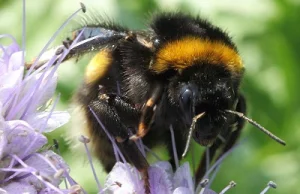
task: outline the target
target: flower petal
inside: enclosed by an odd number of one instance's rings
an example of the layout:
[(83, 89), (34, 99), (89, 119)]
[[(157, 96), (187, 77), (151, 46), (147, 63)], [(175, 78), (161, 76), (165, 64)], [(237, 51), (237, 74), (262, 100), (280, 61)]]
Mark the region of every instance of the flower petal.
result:
[(53, 130), (58, 128), (67, 123), (70, 119), (70, 115), (68, 112), (64, 111), (55, 111), (57, 112), (52, 112), (50, 118), (48, 119), (50, 112), (40, 112), (33, 114), (27, 118), (25, 119), (33, 128), (37, 130), (42, 130), (45, 126), (45, 129), (41, 132), (46, 133), (53, 131)]
[[(26, 122), (21, 120), (16, 120), (12, 121), (9, 121), (5, 122), (5, 125), (1, 134), (0, 135), (0, 159), (8, 154), (14, 154), (22, 158), (25, 156), (24, 154), (28, 155), (36, 151), (41, 148), (41, 147), (47, 143), (47, 141), (46, 137), (39, 133), (35, 132), (31, 126)], [(27, 153), (24, 153), (26, 149)], [(1, 163), (3, 162), (2, 160)]]
[(9, 64), (9, 70), (13, 70), (13, 71), (15, 70), (24, 69), (23, 62), (22, 64), (23, 60), (22, 62), (23, 52), (21, 51), (17, 52), (12, 53), (11, 57), (10, 55)]
[[(31, 183), (15, 182), (11, 182), (11, 183), (1, 188), (6, 192), (3, 194), (14, 194), (21, 193), (36, 194), (37, 192), (35, 188), (33, 188), (35, 187), (29, 184)], [(1, 193), (2, 193), (1, 189), (0, 192)]]
[(115, 193), (130, 194), (134, 193), (139, 194), (143, 194), (145, 193), (143, 180), (141, 178), (139, 172), (128, 164), (120, 163), (122, 162), (117, 162), (110, 173), (108, 174), (105, 186), (107, 189), (107, 193), (112, 193), (117, 194)]
[(168, 177), (168, 179), (172, 181), (173, 179), (174, 174), (173, 171), (172, 165), (168, 162), (164, 161), (159, 161), (155, 163), (150, 166), (154, 166), (159, 168), (167, 173)]
[[(31, 98), (30, 107), (28, 107), (26, 115), (31, 115), (31, 114), (36, 112), (37, 108), (38, 108), (46, 103), (54, 94), (57, 84), (57, 74), (55, 73), (51, 77), (51, 71), (49, 70), (43, 75), (43, 72), (37, 74), (31, 75), (29, 75), (29, 77), (27, 81), (23, 83), (23, 89), (21, 95), (21, 99), (26, 99)], [(42, 79), (41, 76), (43, 76), (44, 77)], [(41, 78), (42, 80), (39, 79)]]
[(4, 50), (3, 52), (0, 52), (0, 61), (2, 61), (1, 64), (0, 72), (0, 76), (4, 74), (5, 73), (7, 73), (10, 68), (9, 67), (9, 61), (12, 54), (17, 52), (21, 50), (20, 49), (18, 45), (19, 44), (13, 43), (11, 45), (7, 46), (3, 46)]
[(185, 187), (179, 187), (175, 189), (173, 193), (174, 194), (191, 194), (194, 192), (189, 191), (191, 190)]
[(163, 169), (159, 167), (155, 166), (151, 166), (148, 171), (149, 175), (149, 179), (150, 189), (151, 194), (161, 194), (159, 193), (171, 194), (173, 189), (172, 190), (173, 184), (172, 186), (172, 181), (169, 176), (167, 172)]
[(190, 170), (189, 164), (190, 163), (186, 162), (178, 168), (175, 173), (173, 181), (174, 187), (175, 188), (182, 187), (189, 188), (191, 194), (194, 190), (194, 186)]
[(210, 189), (205, 189), (203, 193), (204, 194), (216, 194), (218, 193)]
[[(1, 76), (0, 77), (0, 100), (7, 108), (10, 103), (9, 100), (12, 100), (14, 96), (14, 92), (16, 91), (16, 86), (21, 82), (23, 74), (23, 68), (17, 70), (7, 73), (6, 73)], [(6, 112), (6, 110), (3, 111)]]
[[(62, 177), (57, 177), (53, 176), (58, 172), (59, 169), (64, 169), (68, 171), (69, 171), (69, 167), (67, 165), (60, 156), (55, 153), (54, 152), (49, 150), (41, 153), (32, 155), (27, 159), (24, 161), (27, 165), (32, 167), (39, 172), (39, 176), (43, 177), (48, 183), (50, 183), (56, 187), (61, 183), (62, 179)], [(32, 175), (31, 175), (21, 180), (23, 181), (22, 182), (30, 183), (30, 184), (34, 185), (36, 189), (40, 190), (44, 188), (45, 188), (45, 184), (34, 176)], [(24, 175), (25, 174), (21, 174), (20, 176)]]
[(159, 161), (155, 163), (150, 166), (154, 166), (159, 168), (167, 172), (170, 177), (173, 177), (174, 173), (173, 174), (173, 169), (170, 163), (165, 161)]

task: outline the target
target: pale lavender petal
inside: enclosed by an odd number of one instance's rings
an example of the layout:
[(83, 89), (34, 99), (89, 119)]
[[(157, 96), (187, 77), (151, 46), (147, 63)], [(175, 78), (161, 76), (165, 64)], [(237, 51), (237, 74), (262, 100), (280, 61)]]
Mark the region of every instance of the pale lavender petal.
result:
[(16, 91), (16, 87), (21, 81), (23, 75), (23, 71), (20, 69), (21, 70), (14, 71), (8, 74), (3, 75), (5, 76), (0, 76), (0, 102), (2, 102), (4, 106), (2, 111), (2, 115), (5, 115), (7, 111), (7, 108), (11, 105), (13, 98), (15, 94), (13, 93)]
[(185, 187), (179, 187), (175, 189), (173, 193), (174, 194), (191, 194), (194, 192), (189, 191), (191, 190)]
[(9, 68), (9, 61), (12, 54), (17, 52), (21, 50), (20, 49), (19, 46), (15, 43), (13, 43), (8, 46), (4, 46), (5, 51), (3, 52), (0, 52), (0, 54), (2, 53), (2, 55), (0, 55), (1, 66), (0, 71), (0, 76), (7, 72)]
[[(35, 129), (39, 130), (43, 128), (43, 127), (47, 127), (41, 132), (47, 133), (52, 131), (58, 128), (67, 123), (70, 119), (70, 115), (68, 112), (64, 111), (54, 111), (56, 112), (52, 112), (50, 117), (48, 120), (48, 114), (49, 116), (50, 112), (39, 112), (31, 115), (27, 118), (25, 120)], [(46, 122), (47, 120), (47, 124)]]
[(39, 96), (39, 100), (36, 103), (36, 108), (37, 108), (42, 105), (43, 105), (49, 100), (53, 97), (57, 84), (57, 75), (56, 73), (52, 76), (49, 78), (50, 71), (48, 71), (45, 75), (45, 77), (42, 82), (37, 93), (37, 94), (41, 95)]
[(205, 189), (203, 193), (204, 194), (218, 194), (216, 192), (210, 189)]
[[(49, 183), (57, 187), (60, 183), (62, 181), (62, 177), (55, 177), (55, 172), (56, 174), (59, 169), (64, 169), (69, 172), (69, 168), (67, 165), (60, 156), (55, 153), (54, 152), (49, 150), (50, 151), (46, 151), (39, 154), (38, 153), (34, 154), (24, 161), (27, 165), (33, 167), (39, 172), (39, 176), (43, 177)], [(45, 184), (34, 176), (32, 175), (31, 175), (21, 180), (24, 182), (30, 183), (36, 187), (36, 189), (41, 189), (45, 188)], [(21, 174), (20, 176), (21, 176), (25, 174)]]
[(19, 45), (15, 42), (14, 42), (8, 46), (5, 47), (5, 51), (6, 51), (4, 56), (3, 57), (3, 58), (7, 58), (7, 60), (10, 58), (13, 53), (20, 51), (20, 49)]
[(163, 171), (167, 173), (168, 179), (172, 181), (173, 180), (174, 172), (173, 174), (173, 169), (170, 163), (165, 161), (159, 161), (155, 163), (150, 166), (161, 168), (160, 169)]
[[(47, 143), (47, 141), (46, 137), (39, 133), (35, 132), (31, 126), (26, 122), (21, 120), (15, 120), (13, 121), (9, 121), (5, 122), (5, 126), (3, 129), (2, 134), (0, 134), (1, 141), (0, 144), (0, 158), (7, 155), (8, 154), (14, 154), (20, 157), (21, 158), (26, 154), (34, 153), (36, 151), (40, 148)], [(25, 149), (27, 149), (27, 153), (24, 153)]]
[(39, 79), (42, 75), (44, 73), (40, 73), (30, 76), (30, 78), (24, 84), (23, 89), (21, 93), (21, 98), (28, 98), (28, 95), (30, 95), (34, 92), (33, 97), (31, 96), (31, 100), (30, 105), (29, 107), (25, 106), (19, 110), (21, 111), (19, 112), (23, 112), (25, 107), (26, 109), (27, 107), (27, 115), (30, 116), (31, 114), (36, 112), (37, 108), (38, 108), (43, 105), (49, 100), (50, 100), (54, 93), (56, 88), (57, 82), (57, 74), (54, 74), (52, 77), (48, 78), (50, 71), (47, 71), (44, 77), (41, 81), (40, 85), (37, 85)]
[(0, 113), (2, 116), (6, 115), (7, 110), (10, 106), (12, 103), (13, 98), (11, 97), (13, 96), (12, 93), (16, 90), (13, 88), (0, 88), (0, 102), (5, 102), (5, 108), (4, 106), (1, 113)]
[[(0, 91), (4, 88), (13, 88), (18, 84), (19, 84), (22, 79), (23, 75), (23, 68), (20, 68), (20, 69), (12, 71), (8, 73), (4, 73), (4, 74), (0, 76)], [(4, 102), (6, 101), (2, 101), (1, 97), (0, 99), (3, 103)]]
[[(6, 68), (7, 64), (7, 63), (3, 61), (4, 60), (0, 57), (0, 68), (1, 66), (0, 71), (0, 76), (1, 76), (7, 72), (7, 66)], [(0, 54), (1, 56), (1, 47), (0, 49)]]
[[(0, 102), (0, 129), (2, 132), (5, 126), (6, 125), (5, 120), (3, 116), (3, 105), (1, 101)], [(1, 136), (1, 132), (0, 134)]]
[[(8, 144), (8, 141), (4, 133), (4, 130), (3, 132), (5, 122), (1, 122), (0, 120), (0, 166), (3, 167), (8, 165), (10, 161), (9, 159), (3, 159), (3, 158), (6, 154), (4, 153), (8, 151), (5, 150)], [(5, 174), (5, 172), (1, 172), (0, 170), (0, 180), (2, 179)]]
[(190, 169), (189, 164), (190, 163), (186, 162), (178, 168), (175, 173), (173, 181), (174, 187), (174, 188), (183, 187), (189, 188), (191, 194), (194, 190), (194, 186), (192, 178)]
[[(105, 193), (111, 193), (118, 194), (116, 193), (125, 194), (130, 194), (134, 193), (139, 194), (143, 194), (145, 193), (144, 189), (144, 185), (143, 181), (140, 176), (139, 172), (128, 164), (120, 163), (122, 162), (117, 162), (110, 173), (108, 174), (105, 186), (107, 188), (107, 192)], [(116, 182), (120, 183), (121, 187), (116, 184)]]
[[(52, 189), (48, 188), (46, 188), (42, 189), (42, 190), (37, 193), (39, 194), (57, 194), (57, 192)], [(60, 189), (60, 192), (64, 194), (83, 194), (83, 192), (74, 192), (68, 189)]]
[(165, 171), (169, 174), (170, 174), (171, 178), (173, 175), (173, 171), (172, 167), (170, 163), (165, 161), (159, 161), (155, 163), (150, 166), (154, 166), (157, 167)]
[[(11, 182), (11, 183), (7, 185), (2, 187), (3, 190), (8, 194), (19, 194), (23, 193), (32, 194), (36, 194), (37, 192), (37, 190), (29, 183), (15, 182)], [(0, 192), (2, 194), (1, 189)]]
[(169, 179), (168, 173), (162, 169), (158, 167), (154, 166), (151, 166), (148, 171), (149, 175), (149, 179), (150, 189), (151, 194), (158, 194), (162, 193), (167, 194), (171, 194), (173, 189), (173, 187), (171, 179)]
[(17, 52), (16, 52), (12, 54), (9, 60), (9, 71), (13, 71), (21, 69), (24, 69), (24, 67), (22, 63), (22, 58), (23, 52), (21, 51)]

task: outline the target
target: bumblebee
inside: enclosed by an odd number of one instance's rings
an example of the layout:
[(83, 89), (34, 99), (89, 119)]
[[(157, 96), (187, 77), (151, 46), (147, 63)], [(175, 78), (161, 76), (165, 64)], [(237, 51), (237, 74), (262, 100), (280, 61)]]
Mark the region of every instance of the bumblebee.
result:
[[(165, 144), (171, 157), (171, 163), (174, 164), (170, 131), (170, 126), (175, 132), (177, 155), (184, 156), (191, 138), (203, 146), (210, 146), (209, 157), (210, 162), (221, 156), (237, 142), (245, 122), (248, 121), (280, 143), (285, 145), (285, 142), (275, 136), (261, 126), (245, 116), (246, 110), (246, 101), (239, 88), (244, 74), (244, 67), (236, 46), (226, 32), (199, 17), (195, 17), (178, 12), (157, 14), (152, 20), (149, 29), (144, 31), (133, 31), (111, 22), (88, 24), (73, 32), (73, 37), (66, 40), (65, 45), (76, 39), (81, 43), (72, 48), (66, 58), (74, 58), (90, 52), (96, 53), (87, 66), (83, 83), (76, 95), (76, 99), (83, 109), (87, 120), (87, 129), (97, 156), (108, 173), (116, 162), (113, 148), (111, 143), (95, 116), (99, 118), (112, 137), (116, 140), (118, 146), (129, 162), (142, 172), (146, 172), (149, 165), (134, 141), (141, 138), (145, 145), (151, 148), (159, 144)], [(205, 163), (207, 155), (204, 153), (195, 176), (198, 182), (205, 173)]]

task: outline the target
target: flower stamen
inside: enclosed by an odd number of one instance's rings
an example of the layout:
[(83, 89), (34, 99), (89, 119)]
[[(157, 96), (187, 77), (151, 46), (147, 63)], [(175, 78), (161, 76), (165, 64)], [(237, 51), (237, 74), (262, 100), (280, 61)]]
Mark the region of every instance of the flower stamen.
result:
[(174, 134), (173, 126), (171, 124), (170, 127), (171, 137), (173, 152), (174, 158), (176, 169), (180, 168), (179, 167), (179, 162), (177, 152), (175, 139)]
[(236, 186), (236, 183), (233, 181), (231, 181), (228, 186), (225, 187), (220, 193), (220, 194), (224, 194), (230, 189)]
[(102, 190), (102, 188), (100, 184), (99, 180), (96, 174), (96, 173), (92, 160), (91, 154), (88, 148), (87, 143), (91, 142), (90, 141), (90, 139), (82, 135), (81, 135), (79, 139), (79, 141), (83, 143), (85, 148), (86, 153), (88, 157), (89, 162), (92, 169), (92, 172), (97, 184), (99, 192), (100, 191)]
[(276, 183), (272, 181), (269, 181), (267, 185), (264, 189), (260, 194), (264, 194), (271, 188), (276, 189), (277, 187)]

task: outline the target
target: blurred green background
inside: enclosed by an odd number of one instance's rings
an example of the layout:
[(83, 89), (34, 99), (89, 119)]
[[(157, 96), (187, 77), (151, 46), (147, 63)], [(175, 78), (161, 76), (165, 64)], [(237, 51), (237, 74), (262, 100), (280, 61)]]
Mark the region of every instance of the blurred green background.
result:
[[(227, 31), (236, 43), (245, 65), (246, 75), (242, 86), (242, 90), (248, 101), (248, 115), (287, 142), (287, 147), (279, 145), (253, 127), (248, 124), (243, 133), (243, 137), (247, 137), (247, 141), (240, 146), (225, 160), (212, 186), (214, 190), (219, 191), (223, 188), (233, 179), (238, 185), (228, 193), (259, 193), (265, 186), (269, 180), (275, 181), (279, 188), (268, 193), (300, 193), (299, 185), (300, 181), (300, 108), (299, 104), (300, 94), (299, 86), (300, 76), (300, 0), (246, 0), (242, 1), (234, 0), (204, 0), (200, 1), (194, 0), (135, 1), (131, 0), (91, 1), (81, 1), (86, 4), (88, 11), (92, 10), (113, 19), (118, 22), (134, 29), (143, 29), (150, 14), (159, 10), (179, 10), (203, 16)], [(79, 2), (71, 0), (28, 0), (26, 8), (27, 13), (26, 23), (27, 33), (26, 37), (27, 61), (37, 55), (52, 35), (71, 13), (79, 7)], [(74, 127), (71, 123), (49, 135), (49, 138), (59, 139), (62, 155), (70, 166), (72, 176), (90, 193), (96, 193), (96, 185), (84, 153), (80, 153), (81, 147), (72, 152), (64, 137), (74, 134)], [(61, 93), (61, 102), (57, 109), (73, 111), (70, 98), (81, 81), (85, 62), (69, 62), (60, 66), (58, 92)], [(21, 44), (22, 5), (20, 0), (0, 1), (0, 33), (9, 33), (16, 37)], [(56, 39), (56, 43), (62, 41), (77, 24), (73, 21)], [(103, 184), (106, 175), (97, 164), (97, 172)], [(80, 13), (75, 20), (80, 21)]]

